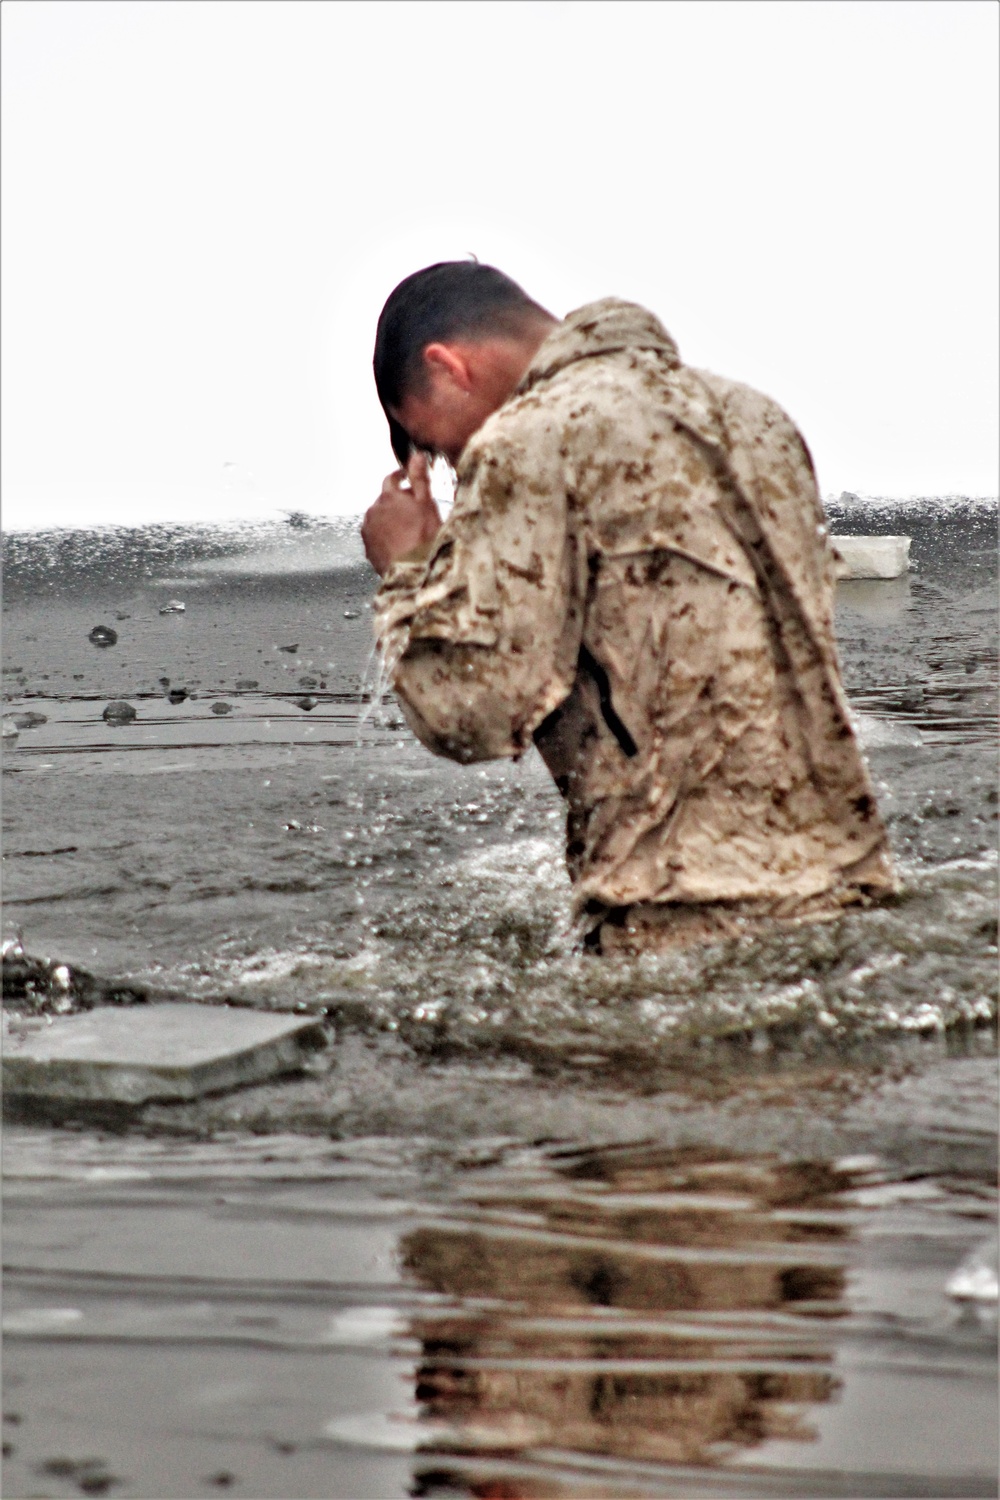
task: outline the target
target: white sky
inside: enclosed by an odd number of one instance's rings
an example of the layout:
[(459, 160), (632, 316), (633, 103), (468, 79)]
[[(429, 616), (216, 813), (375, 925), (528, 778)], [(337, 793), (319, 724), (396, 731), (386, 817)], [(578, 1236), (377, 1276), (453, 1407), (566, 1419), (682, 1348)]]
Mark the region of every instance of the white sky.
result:
[(824, 493), (997, 493), (997, 7), (992, 0), (694, 0), (587, 0), (361, 0), (65, 0), (4, 0), (2, 24), (2, 478), (6, 527), (225, 517), (293, 509), (356, 515), (372, 501), (393, 462), (370, 370), (376, 316), (394, 283), (423, 264), (473, 253), (509, 272), (558, 316), (597, 296), (620, 295), (655, 309), (690, 362), (760, 387), (789, 409), (812, 447)]

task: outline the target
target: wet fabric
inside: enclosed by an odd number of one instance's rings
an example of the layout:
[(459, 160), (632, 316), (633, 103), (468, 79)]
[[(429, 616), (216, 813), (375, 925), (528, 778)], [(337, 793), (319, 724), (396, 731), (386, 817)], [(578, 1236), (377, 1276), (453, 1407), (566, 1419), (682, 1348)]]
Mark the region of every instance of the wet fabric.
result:
[[(391, 567), (376, 598), (376, 633), (407, 721), (429, 750), (462, 762), (521, 755), (535, 742), (568, 805), (567, 854), (576, 910), (589, 926), (629, 927), (624, 915), (639, 903), (677, 910), (696, 904), (773, 917), (820, 916), (895, 888), (884, 829), (850, 723), (833, 637), (834, 562), (808, 449), (779, 406), (751, 388), (682, 365), (674, 342), (652, 314), (611, 298), (573, 312), (543, 343), (515, 394), (473, 436), (460, 459), (454, 510), (430, 546)], [(669, 940), (670, 921), (638, 924), (657, 947)]]

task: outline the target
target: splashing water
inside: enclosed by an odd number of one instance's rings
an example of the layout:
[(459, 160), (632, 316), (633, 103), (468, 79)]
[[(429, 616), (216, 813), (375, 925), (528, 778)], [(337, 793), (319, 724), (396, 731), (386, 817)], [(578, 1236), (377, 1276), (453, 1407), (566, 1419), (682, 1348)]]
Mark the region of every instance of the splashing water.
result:
[(398, 719), (386, 712), (386, 704), (391, 698), (393, 680), (396, 667), (406, 647), (406, 640), (402, 637), (392, 640), (387, 649), (382, 649), (377, 642), (372, 648), (362, 676), (361, 692), (363, 703), (358, 718), (359, 744), (361, 730), (369, 723), (380, 729), (396, 727)]

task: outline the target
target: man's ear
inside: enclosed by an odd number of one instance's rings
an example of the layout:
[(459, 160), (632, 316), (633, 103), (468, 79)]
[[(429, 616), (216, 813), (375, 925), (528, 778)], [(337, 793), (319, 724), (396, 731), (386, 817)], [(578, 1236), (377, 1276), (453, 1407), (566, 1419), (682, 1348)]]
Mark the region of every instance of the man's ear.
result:
[(423, 351), (423, 359), (429, 375), (444, 375), (466, 392), (470, 390), (473, 382), (471, 369), (467, 360), (455, 346), (438, 342), (428, 344)]

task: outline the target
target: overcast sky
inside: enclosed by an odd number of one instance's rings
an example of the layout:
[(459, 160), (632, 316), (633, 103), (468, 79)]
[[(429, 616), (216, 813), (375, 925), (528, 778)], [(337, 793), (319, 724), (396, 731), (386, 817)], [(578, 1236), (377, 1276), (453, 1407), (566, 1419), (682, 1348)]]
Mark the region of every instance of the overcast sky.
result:
[(370, 373), (378, 310), (396, 281), (422, 265), (471, 253), (508, 271), (555, 314), (615, 294), (655, 309), (691, 363), (755, 385), (782, 402), (810, 442), (824, 493), (997, 493), (997, 6), (990, 0), (611, 1), (467, 0), (341, 3), (325, 0), (6, 0), (2, 7), (2, 467), (7, 527), (221, 517), (298, 510), (356, 515), (372, 501), (393, 461)]

